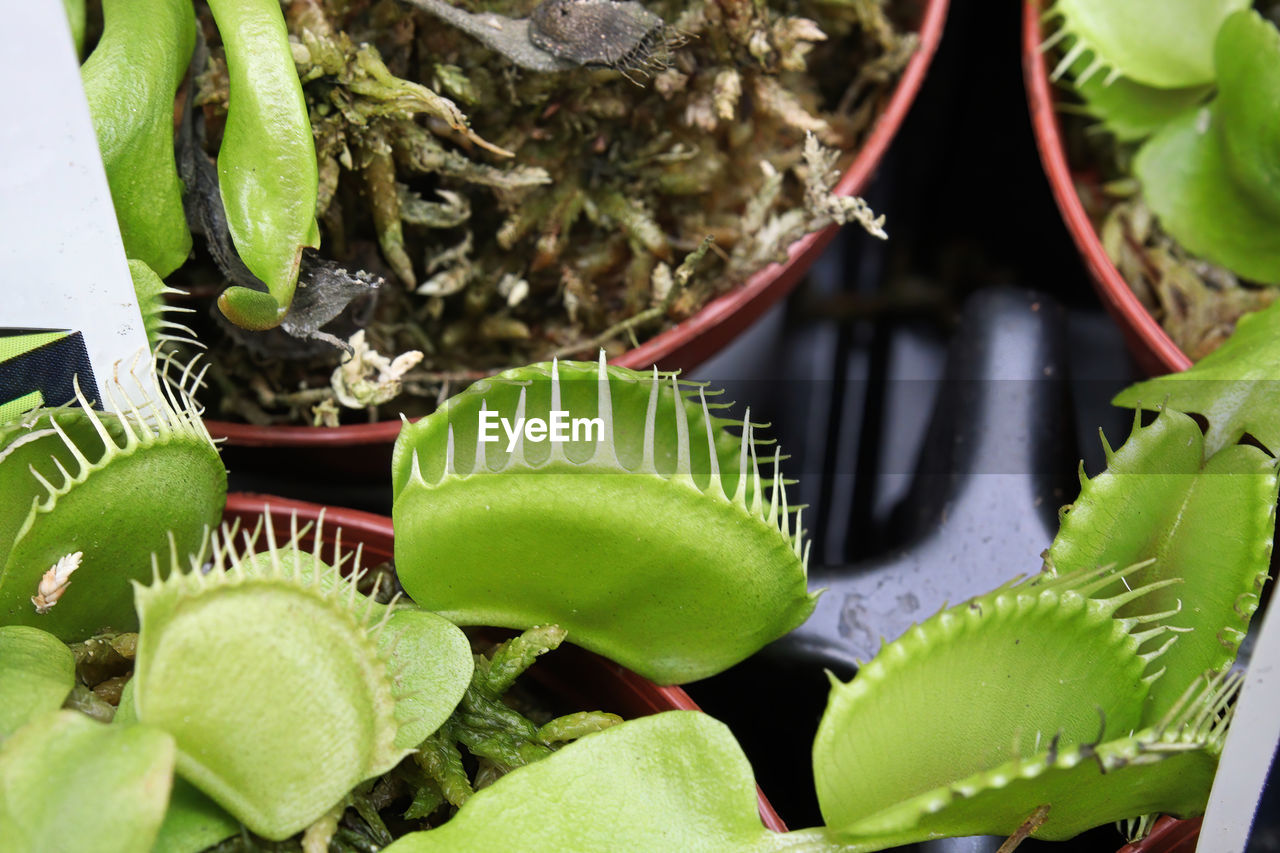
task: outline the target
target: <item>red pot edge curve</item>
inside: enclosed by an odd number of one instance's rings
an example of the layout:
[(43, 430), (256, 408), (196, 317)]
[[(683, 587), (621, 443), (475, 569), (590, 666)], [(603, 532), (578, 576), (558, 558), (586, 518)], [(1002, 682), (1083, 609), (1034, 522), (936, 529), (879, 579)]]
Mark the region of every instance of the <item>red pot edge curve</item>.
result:
[[(300, 522), (311, 522), (323, 517), (324, 524), (343, 530), (365, 545), (366, 553), (388, 559), (393, 553), (393, 530), (391, 518), (366, 511), (330, 506), (263, 494), (234, 492), (228, 494), (224, 514), (245, 517), (257, 516), (268, 512), (272, 515), (295, 515)], [(611, 666), (610, 670), (616, 673), (636, 699), (654, 712), (670, 710), (701, 710), (691, 697), (679, 686), (660, 686), (621, 666)], [(787, 832), (787, 827), (757, 785), (758, 808), (764, 825), (775, 832)]]
[(1063, 219), (1093, 278), (1095, 287), (1106, 308), (1122, 329), (1141, 366), (1150, 373), (1179, 372), (1191, 367), (1191, 361), (1169, 337), (1132, 291), (1108, 256), (1076, 192), (1063, 146), (1047, 69), (1041, 50), (1041, 0), (1024, 0), (1022, 35), (1023, 74), (1036, 143), (1043, 168)]
[[(786, 262), (769, 266), (751, 276), (744, 285), (714, 300), (695, 315), (616, 359), (615, 363), (625, 367), (644, 368), (654, 364), (665, 368), (671, 361), (695, 366), (717, 350), (726, 335), (706, 336), (713, 330), (726, 332), (730, 338), (793, 289), (802, 277), (808, 260), (816, 257), (840, 229), (834, 225), (822, 231), (809, 234), (792, 244)], [(850, 166), (834, 188), (838, 195), (852, 195), (861, 191), (871, 178), (914, 102), (942, 36), (949, 0), (928, 0), (918, 29), (919, 43), (882, 114), (877, 118), (875, 126)]]
[(1138, 841), (1124, 846), (1118, 853), (1195, 853), (1202, 821), (1201, 817), (1182, 820), (1164, 816), (1158, 819), (1151, 832), (1144, 838)]
[[(808, 264), (834, 238), (839, 226), (834, 226), (805, 236), (790, 246), (786, 263), (773, 264), (751, 276), (743, 286), (721, 296), (704, 306), (697, 314), (615, 359), (612, 363), (630, 368), (694, 366), (707, 359), (795, 287)], [(835, 188), (839, 195), (859, 193), (870, 179), (914, 101), (942, 37), (949, 0), (928, 0), (918, 30), (919, 42), (888, 103), (862, 148)], [(392, 443), (398, 434), (401, 423), (390, 421), (334, 427), (284, 426), (262, 426), (206, 418), (205, 425), (215, 438), (225, 438), (230, 445), (249, 447), (282, 446), (341, 446)]]

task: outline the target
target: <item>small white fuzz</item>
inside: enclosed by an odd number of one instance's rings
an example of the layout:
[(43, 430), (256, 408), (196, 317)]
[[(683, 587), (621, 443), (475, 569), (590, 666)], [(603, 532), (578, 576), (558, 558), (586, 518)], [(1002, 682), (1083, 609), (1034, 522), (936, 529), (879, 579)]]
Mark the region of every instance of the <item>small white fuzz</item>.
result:
[(77, 551), (60, 558), (41, 578), (35, 595), (31, 599), (37, 613), (43, 615), (51, 611), (69, 587), (71, 576), (80, 566), (84, 552)]
[(742, 87), (741, 78), (737, 70), (729, 69), (720, 72), (715, 78), (713, 86), (713, 103), (716, 115), (722, 121), (731, 121), (735, 118), (737, 107), (742, 95)]
[(401, 354), (392, 360), (374, 350), (366, 344), (364, 330), (359, 330), (349, 340), (352, 351), (334, 371), (331, 377), (331, 386), (338, 401), (344, 406), (355, 409), (382, 404), (393, 399), (401, 393), (402, 377), (422, 360), (423, 352), (412, 350)]
[(499, 295), (505, 298), (509, 307), (514, 307), (521, 303), (529, 293), (530, 289), (527, 280), (513, 274), (507, 273), (498, 281), (497, 288)]

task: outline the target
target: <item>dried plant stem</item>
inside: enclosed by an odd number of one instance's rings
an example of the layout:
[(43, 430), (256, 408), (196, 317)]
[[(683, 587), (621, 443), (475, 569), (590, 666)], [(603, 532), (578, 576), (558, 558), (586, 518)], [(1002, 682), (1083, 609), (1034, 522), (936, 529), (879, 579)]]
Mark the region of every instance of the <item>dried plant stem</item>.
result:
[(598, 350), (606, 343), (625, 332), (631, 334), (634, 346), (634, 330), (645, 323), (659, 319), (665, 316), (676, 299), (685, 289), (697, 265), (714, 245), (714, 238), (709, 236), (704, 238), (697, 248), (686, 256), (673, 275), (673, 283), (659, 305), (646, 309), (613, 325), (600, 334), (587, 341), (562, 347), (553, 353), (553, 357), (560, 358), (582, 352)]
[(296, 406), (300, 407), (313, 405), (334, 396), (332, 389), (327, 387), (304, 389), (292, 392), (275, 392), (264, 382), (254, 381), (252, 386), (261, 404), (267, 407), (287, 406), (292, 407)]
[(1038, 807), (1010, 837), (998, 848), (997, 853), (1011, 853), (1033, 832), (1041, 826), (1047, 820), (1050, 810), (1050, 805), (1045, 804)]
[(658, 319), (665, 315), (667, 309), (667, 305), (661, 305), (640, 312), (611, 326), (603, 332), (588, 340), (562, 347), (552, 353), (553, 357), (562, 358), (583, 352), (596, 350), (608, 342), (625, 332), (629, 332), (641, 325)]

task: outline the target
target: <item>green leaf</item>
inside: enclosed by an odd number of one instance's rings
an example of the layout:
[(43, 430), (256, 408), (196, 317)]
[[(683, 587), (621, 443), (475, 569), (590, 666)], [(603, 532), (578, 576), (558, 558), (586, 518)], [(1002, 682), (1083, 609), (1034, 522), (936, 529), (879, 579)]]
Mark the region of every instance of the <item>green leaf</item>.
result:
[(1246, 315), (1238, 321), (1235, 331), (1222, 346), (1199, 361), (1189, 370), (1135, 384), (1118, 394), (1112, 402), (1118, 406), (1155, 410), (1162, 406), (1202, 416), (1209, 422), (1204, 444), (1206, 456), (1235, 444), (1247, 433), (1275, 454), (1280, 454), (1280, 306), (1279, 302), (1264, 310)]
[(1213, 107), (1179, 115), (1145, 143), (1134, 160), (1134, 173), (1142, 183), (1145, 200), (1158, 217), (1163, 228), (1191, 252), (1262, 284), (1280, 283), (1280, 242), (1274, 238), (1280, 227), (1280, 217), (1257, 204), (1252, 195), (1242, 189), (1228, 168), (1218, 126), (1221, 122), (1220, 112)]
[(1142, 183), (1145, 197), (1164, 228), (1188, 250), (1258, 283), (1280, 284), (1280, 242), (1274, 238), (1280, 227), (1280, 112), (1280, 32), (1254, 12), (1246, 11), (1233, 14), (1223, 25), (1215, 47), (1219, 92), (1209, 109), (1179, 115), (1145, 144), (1134, 161), (1134, 172)]
[(1214, 106), (1222, 121), (1219, 127), (1229, 169), (1237, 184), (1273, 216), (1280, 216), (1280, 29), (1253, 10), (1244, 10), (1231, 15), (1224, 23), (1218, 36), (1215, 53), (1220, 92)]
[[(242, 825), (211, 799), (180, 776), (175, 776), (168, 805), (151, 853), (198, 853), (237, 833)], [(115, 727), (137, 724), (137, 714), (133, 699), (134, 680), (130, 679), (123, 688), (112, 723)]]
[(86, 25), (86, 5), (85, 0), (63, 0), (63, 5), (66, 12), (77, 56), (83, 52), (84, 40), (84, 33)]
[(96, 853), (148, 853), (164, 815), (170, 791), (175, 756), (173, 739), (161, 730), (144, 726), (115, 726), (100, 723), (74, 711), (55, 711), (36, 719), (19, 730), (0, 746), (0, 834), (6, 850), (31, 851), (58, 850), (92, 850)]
[[(449, 718), (471, 682), (475, 664), (469, 641), (461, 629), (443, 617), (402, 604), (388, 616), (389, 608), (361, 596), (360, 605), (374, 618), (386, 621), (378, 640), (379, 650), (386, 658), (395, 683), (396, 717), (401, 726), (395, 745), (405, 748), (415, 748)], [(294, 531), (289, 545), (277, 547), (270, 532), (268, 550), (244, 557), (239, 562), (239, 570), (250, 576), (290, 575), (330, 593), (344, 583), (340, 572), (320, 558), (323, 517), (313, 535), (314, 547), (310, 552), (298, 547), (299, 535), (295, 518)], [(338, 529), (335, 540), (341, 543), (341, 533)], [(261, 526), (270, 531), (269, 519)]]
[[(814, 744), (814, 774), (819, 801), (826, 824), (841, 833), (903, 803), (968, 784), (963, 780), (979, 778), (994, 786), (1001, 767), (1061, 749), (1123, 737), (1139, 727), (1144, 698), (1154, 674), (1152, 663), (1165, 647), (1142, 652), (1141, 646), (1169, 632), (1165, 628), (1147, 629), (1146, 618), (1116, 616), (1118, 608), (1159, 591), (1158, 583), (1104, 599), (1092, 597), (1117, 576), (1104, 569), (1054, 578), (1042, 574), (1024, 582), (1010, 584), (934, 615), (885, 647), (846, 684), (835, 681)], [(1012, 833), (1027, 816), (1019, 800), (985, 814), (980, 833)], [(1072, 824), (1084, 819), (1081, 802), (1055, 800), (1052, 821)], [(967, 835), (971, 823), (960, 822), (953, 832)]]
[(1176, 117), (1203, 104), (1212, 92), (1212, 86), (1196, 86), (1173, 89), (1164, 89), (1147, 86), (1122, 77), (1108, 83), (1104, 75), (1094, 74), (1082, 83), (1078, 83), (1074, 86), (1087, 103), (1087, 112), (1093, 116), (1121, 142), (1137, 141), (1150, 136)]
[(1234, 11), (1248, 7), (1249, 0), (1057, 0), (1047, 15), (1061, 17), (1059, 35), (1053, 37), (1053, 42), (1069, 35), (1075, 40), (1062, 67), (1070, 66), (1082, 54), (1093, 53), (1098, 70), (1105, 69), (1145, 85), (1163, 88), (1180, 88), (1211, 83), (1214, 79), (1213, 51), (1214, 37), (1225, 18)]
[[(387, 848), (387, 853), (470, 850), (558, 850), (609, 853), (636, 851), (767, 851), (799, 847), (809, 850), (836, 849), (821, 843), (821, 832), (777, 834), (765, 828), (760, 820), (751, 768), (733, 736), (723, 724), (699, 712), (671, 711), (626, 722), (572, 743), (547, 758), (515, 770), (472, 796), (453, 818), (439, 828), (407, 835)], [(813, 840), (811, 846), (801, 847), (800, 840)]]
[(287, 27), (280, 4), (274, 0), (213, 0), (208, 5), (223, 39), (231, 95), (217, 162), (219, 182), (228, 228), (237, 252), (249, 270), (269, 288), (267, 294), (241, 286), (230, 287), (219, 297), (219, 306), (230, 320), (255, 331), (274, 327), (283, 320), (294, 297), (304, 247), (318, 248), (320, 237), (315, 215), (318, 187), (317, 159), (308, 110), (291, 52)]
[(395, 745), (407, 748), (416, 747), (447, 720), (471, 683), (474, 667), (470, 644), (466, 636), (456, 625), (433, 613), (415, 610), (398, 610), (392, 614), (379, 638), (379, 646), (389, 659), (389, 666), (395, 678), (396, 714), (401, 726)]
[(125, 725), (137, 723), (137, 713), (133, 698), (135, 682), (131, 677), (122, 688), (115, 714), (112, 719), (113, 724)]
[[(1158, 623), (1184, 632), (1160, 662), (1167, 672), (1152, 685), (1142, 724), (1148, 725), (1165, 714), (1187, 685), (1207, 671), (1223, 671), (1233, 661), (1267, 576), (1275, 523), (1277, 480), (1275, 462), (1253, 446), (1232, 446), (1205, 459), (1204, 440), (1197, 424), (1187, 415), (1165, 410), (1150, 427), (1136, 428), (1128, 441), (1108, 457), (1108, 470), (1082, 483), (1080, 497), (1065, 511), (1059, 532), (1047, 554), (1046, 565), (1059, 572), (1151, 561), (1125, 579), (1130, 586), (1177, 578), (1180, 583), (1154, 591), (1140, 603), (1141, 611), (1176, 611)], [(1124, 591), (1119, 581), (1112, 583), (1109, 592)], [(1137, 612), (1135, 604), (1121, 615)]]
[(175, 165), (174, 96), (186, 74), (195, 43), (196, 19), (190, 3), (164, 2), (144, 5), (126, 0), (105, 0), (101, 5), (102, 31), (93, 50), (81, 68), (83, 87), (98, 142), (126, 256), (142, 260), (163, 278), (185, 263), (193, 243), (183, 208), (183, 185)]
[(22, 626), (2, 626), (0, 630), (0, 742), (6, 738), (32, 718), (45, 711), (58, 710), (73, 687), (75, 679), (75, 661), (70, 649), (54, 636), (38, 629)]
[(184, 779), (175, 777), (169, 803), (151, 853), (198, 853), (238, 833), (242, 825), (212, 800)]

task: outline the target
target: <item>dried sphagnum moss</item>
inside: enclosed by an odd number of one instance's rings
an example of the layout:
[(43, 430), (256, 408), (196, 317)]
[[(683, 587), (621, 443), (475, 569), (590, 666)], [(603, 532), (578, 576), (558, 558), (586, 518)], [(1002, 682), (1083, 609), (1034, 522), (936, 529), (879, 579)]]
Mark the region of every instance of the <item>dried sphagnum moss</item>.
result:
[(1164, 230), (1145, 202), (1137, 182), (1127, 176), (1132, 148), (1092, 129), (1087, 118), (1068, 115), (1064, 128), (1072, 162), (1088, 164), (1093, 170), (1076, 177), (1076, 190), (1098, 234), (1104, 250), (1125, 282), (1182, 352), (1195, 362), (1212, 352), (1230, 336), (1238, 319), (1244, 314), (1264, 308), (1280, 295), (1276, 288), (1255, 284), (1188, 252)]
[[(876, 231), (881, 227), (864, 205), (832, 196), (837, 152), (855, 150), (916, 43), (889, 20), (884, 0), (717, 0), (645, 3), (685, 39), (650, 76), (592, 67), (549, 73), (527, 71), (440, 20), (396, 0), (293, 0), (286, 13), (310, 111), (319, 159), (322, 255), (385, 276), (364, 330), (369, 347), (387, 356), (420, 349), (425, 358), (403, 378), (404, 395), (390, 405), (413, 413), (431, 409), (446, 385), (508, 366), (587, 351), (601, 344), (613, 355), (697, 311), (706, 301), (781, 257), (792, 240), (832, 222), (858, 221)], [(322, 352), (275, 332), (265, 336), (235, 333), (214, 347), (225, 414), (263, 424), (293, 420), (337, 423), (339, 413), (328, 386), (341, 352)], [(226, 77), (214, 29), (206, 27), (213, 48), (197, 92), (208, 124), (207, 150), (214, 151), (226, 104)], [(530, 0), (457, 0), (460, 8), (526, 18), (537, 4)], [(387, 418), (392, 412), (370, 407), (363, 418)]]
[(1251, 285), (1224, 268), (1191, 255), (1161, 229), (1139, 195), (1116, 202), (1106, 213), (1098, 230), (1105, 250), (1127, 283), (1178, 347), (1194, 361), (1208, 355), (1226, 340), (1243, 314), (1264, 308), (1278, 296), (1275, 288)]

